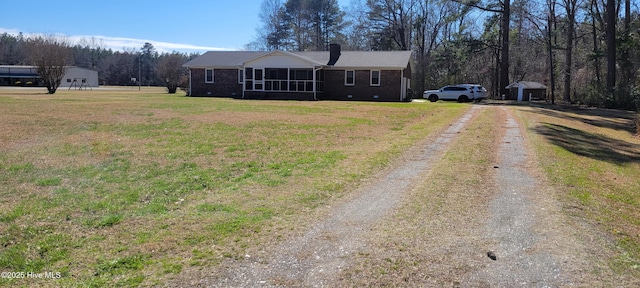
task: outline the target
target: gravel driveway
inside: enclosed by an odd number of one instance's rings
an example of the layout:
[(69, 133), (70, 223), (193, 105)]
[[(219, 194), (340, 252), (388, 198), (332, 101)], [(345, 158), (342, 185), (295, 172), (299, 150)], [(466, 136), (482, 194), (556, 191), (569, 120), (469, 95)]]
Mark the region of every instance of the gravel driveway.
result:
[[(401, 204), (407, 193), (417, 185), (420, 175), (424, 175), (443, 158), (450, 145), (482, 109), (492, 109), (496, 119), (506, 119), (506, 123), (501, 123), (504, 134), (501, 145), (495, 149), (500, 161), (495, 167), (494, 179), (497, 189), (492, 199), (487, 199), (486, 210), (487, 219), (475, 219), (485, 227), (462, 228), (461, 236), (452, 247), (459, 250), (451, 261), (463, 265), (467, 261), (468, 270), (458, 271), (455, 287), (527, 287), (604, 286), (616, 277), (597, 260), (604, 253), (598, 247), (607, 246), (603, 237), (594, 234), (590, 228), (566, 217), (554, 198), (554, 190), (547, 185), (532, 156), (532, 152), (511, 110), (503, 107), (474, 105), (467, 113), (439, 135), (425, 140), (408, 152), (404, 160), (388, 170), (374, 181), (355, 192), (356, 197), (332, 209), (329, 218), (319, 221), (298, 236), (266, 249), (264, 255), (249, 255), (239, 260), (228, 259), (221, 265), (226, 271), (214, 277), (191, 282), (190, 286), (223, 287), (338, 287), (336, 279), (342, 271), (350, 267), (353, 257), (367, 248), (373, 226)], [(422, 286), (441, 282), (430, 278), (428, 283), (411, 283), (410, 286)], [(478, 248), (487, 250), (476, 254)], [(465, 238), (474, 241), (464, 244)], [(447, 243), (444, 239), (433, 243)], [(438, 277), (436, 272), (428, 277)]]
[[(496, 243), (494, 249), (486, 253), (496, 260), (483, 270), (472, 274), (465, 282), (472, 286), (476, 283), (482, 283), (500, 287), (519, 286), (552, 287), (568, 285), (572, 282), (563, 275), (561, 264), (562, 259), (555, 256), (552, 249), (536, 249), (538, 243), (549, 240), (540, 234), (551, 234), (560, 232), (547, 229), (541, 231), (537, 228), (543, 214), (547, 213), (548, 208), (536, 203), (531, 198), (539, 194), (540, 186), (530, 171), (531, 165), (528, 158), (528, 150), (518, 124), (512, 115), (508, 115), (504, 126), (506, 130), (498, 151), (501, 160), (497, 167), (496, 180), (499, 192), (489, 205), (490, 217), (487, 221), (486, 227), (488, 238)], [(549, 228), (556, 227), (550, 222)], [(505, 113), (507, 108), (502, 108)]]

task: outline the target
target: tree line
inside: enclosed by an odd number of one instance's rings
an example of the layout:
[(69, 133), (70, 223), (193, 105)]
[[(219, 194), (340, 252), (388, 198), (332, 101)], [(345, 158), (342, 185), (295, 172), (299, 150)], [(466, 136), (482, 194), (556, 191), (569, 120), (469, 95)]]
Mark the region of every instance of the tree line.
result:
[[(549, 100), (576, 103), (609, 108), (636, 109), (640, 106), (640, 91), (637, 78), (640, 67), (640, 49), (633, 49), (640, 46), (640, 16), (637, 3), (629, 0), (351, 0), (350, 6), (341, 8), (335, 0), (263, 0), (255, 40), (245, 47), (250, 50), (325, 51), (331, 43), (341, 44), (344, 50), (413, 50), (415, 58), (413, 89), (417, 94), (424, 90), (457, 83), (477, 83), (486, 86), (493, 97), (497, 98), (506, 93), (505, 86), (514, 81), (537, 81), (549, 86)], [(158, 53), (149, 42), (142, 47), (121, 51), (107, 49), (93, 38), (74, 45), (65, 44), (69, 52), (67, 64), (98, 70), (101, 84), (112, 85), (137, 85), (132, 78), (144, 85), (165, 85), (168, 81), (184, 83), (186, 72), (177, 68), (182, 73), (179, 81), (160, 71), (179, 62), (183, 63), (199, 55), (180, 53)], [(0, 37), (0, 64), (33, 65), (26, 48), (38, 41), (4, 33)]]
[(271, 50), (276, 49), (306, 51), (327, 51), (329, 43), (337, 43), (347, 50), (413, 50), (416, 62), (413, 85), (415, 92), (456, 83), (479, 83), (488, 88), (494, 98), (506, 93), (505, 86), (514, 81), (538, 81), (550, 87), (550, 100), (614, 108), (637, 109), (640, 104), (640, 92), (637, 79), (640, 62), (640, 50), (632, 48), (640, 46), (640, 20), (637, 3), (630, 0), (363, 0), (352, 0), (350, 6), (343, 11), (335, 0), (263, 0), (257, 37), (247, 48), (254, 50)]
[(74, 45), (63, 37), (46, 36), (26, 37), (21, 33), (17, 35), (2, 33), (0, 37), (0, 65), (35, 65), (50, 93), (55, 93), (56, 85), (56, 78), (60, 79), (64, 74), (63, 68), (67, 66), (74, 66), (91, 69), (98, 71), (100, 85), (117, 85), (124, 86), (128, 85), (159, 86), (166, 86), (169, 93), (175, 93), (178, 87), (185, 87), (188, 80), (187, 70), (180, 66), (189, 60), (198, 57), (197, 53), (190, 54), (177, 52), (167, 53), (158, 53), (151, 43), (146, 43), (138, 49), (133, 48), (116, 51), (104, 48), (104, 44), (95, 39), (84, 39)]

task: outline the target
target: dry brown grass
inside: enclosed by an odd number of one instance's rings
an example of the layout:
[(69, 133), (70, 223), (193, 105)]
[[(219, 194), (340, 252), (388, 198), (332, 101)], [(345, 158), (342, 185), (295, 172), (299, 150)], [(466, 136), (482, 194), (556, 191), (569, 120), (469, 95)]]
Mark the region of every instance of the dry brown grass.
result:
[(459, 104), (331, 102), (253, 101), (186, 97), (164, 94), (163, 90), (143, 87), (142, 93), (136, 89), (80, 91), (59, 90), (54, 96), (38, 90), (0, 90), (0, 121), (3, 125), (0, 142), (0, 248), (0, 271), (60, 271), (63, 278), (55, 282), (44, 280), (0, 280), (0, 284), (44, 286), (115, 286), (156, 285), (172, 278), (187, 279), (204, 271), (213, 272), (221, 259), (241, 257), (287, 237), (299, 227), (313, 220), (316, 211), (345, 197), (377, 168), (383, 167), (407, 147), (445, 125), (469, 107)]
[(501, 134), (500, 120), (501, 114), (494, 116), (495, 110), (484, 109), (461, 134), (442, 160), (431, 171), (417, 187), (407, 196), (400, 208), (392, 215), (378, 224), (372, 233), (368, 249), (355, 257), (353, 266), (342, 274), (338, 286), (366, 286), (373, 287), (396, 286), (411, 286), (454, 287), (460, 284), (461, 278), (465, 273), (482, 268), (487, 247), (491, 247), (477, 230), (484, 225), (488, 203), (495, 192), (493, 180), (493, 167), (497, 161), (495, 153), (487, 153), (499, 145)]

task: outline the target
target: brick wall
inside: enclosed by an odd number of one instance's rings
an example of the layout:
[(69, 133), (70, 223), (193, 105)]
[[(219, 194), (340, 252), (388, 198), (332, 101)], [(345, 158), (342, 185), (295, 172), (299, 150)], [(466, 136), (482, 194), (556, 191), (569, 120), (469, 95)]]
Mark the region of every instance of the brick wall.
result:
[(191, 96), (202, 96), (225, 97), (229, 97), (240, 98), (242, 95), (242, 88), (241, 84), (238, 84), (238, 69), (214, 69), (214, 83), (205, 83), (205, 69), (191, 69)]
[(325, 70), (325, 91), (324, 95), (318, 96), (319, 100), (350, 100), (373, 101), (400, 101), (401, 77), (401, 71), (397, 70), (382, 70), (380, 73), (380, 86), (370, 86), (370, 70), (356, 70), (355, 75), (355, 86), (345, 86), (345, 70)]

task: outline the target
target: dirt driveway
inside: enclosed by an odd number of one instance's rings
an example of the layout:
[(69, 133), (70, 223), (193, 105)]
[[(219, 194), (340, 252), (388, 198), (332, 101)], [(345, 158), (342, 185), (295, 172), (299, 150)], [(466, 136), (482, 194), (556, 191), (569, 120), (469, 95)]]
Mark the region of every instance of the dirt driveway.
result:
[[(405, 155), (400, 162), (354, 193), (356, 197), (330, 210), (326, 219), (320, 220), (298, 236), (271, 247), (266, 247), (261, 255), (247, 255), (243, 260), (229, 260), (222, 265), (225, 271), (210, 278), (193, 281), (190, 285), (210, 287), (266, 287), (275, 286), (298, 287), (387, 286), (511, 287), (617, 286), (610, 281), (619, 281), (597, 260), (607, 251), (597, 247), (607, 246), (606, 239), (598, 235), (590, 228), (567, 217), (554, 198), (554, 190), (548, 186), (534, 160), (523, 131), (510, 108), (475, 105), (445, 131), (422, 141)], [(406, 223), (400, 224), (396, 212), (419, 200), (413, 196), (426, 194), (425, 175), (433, 175), (433, 168), (443, 164), (451, 147), (471, 131), (467, 128), (480, 117), (495, 124), (495, 149), (487, 152), (496, 163), (484, 163), (489, 166), (483, 174), (490, 178), (475, 184), (479, 192), (467, 197), (473, 207), (446, 209), (447, 201), (464, 202), (464, 195), (445, 194), (441, 197), (459, 197), (441, 201), (430, 196), (424, 205), (416, 205), (431, 211), (405, 212)], [(420, 232), (404, 234), (393, 229), (394, 225), (409, 225)]]

